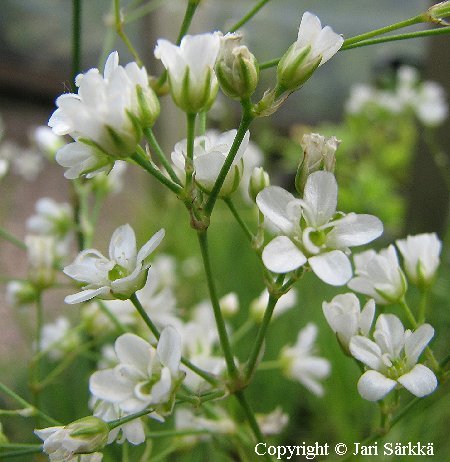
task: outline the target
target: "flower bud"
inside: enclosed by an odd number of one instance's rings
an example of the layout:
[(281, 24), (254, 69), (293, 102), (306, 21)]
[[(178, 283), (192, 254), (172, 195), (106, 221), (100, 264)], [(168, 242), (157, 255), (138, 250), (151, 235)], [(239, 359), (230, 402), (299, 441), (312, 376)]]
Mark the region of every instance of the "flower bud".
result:
[(449, 25), (449, 22), (443, 19), (450, 16), (450, 1), (444, 1), (434, 5), (428, 9), (425, 15), (428, 21), (443, 25)]
[(43, 289), (48, 287), (54, 282), (56, 275), (55, 267), (57, 258), (56, 251), (56, 243), (54, 238), (49, 236), (28, 235), (25, 239), (25, 242), (27, 246), (29, 269), (29, 280), (39, 289)]
[(148, 86), (143, 87), (137, 84), (136, 90), (138, 105), (138, 118), (141, 126), (145, 128), (153, 126), (160, 113), (160, 104), (158, 99), (154, 91)]
[(27, 305), (32, 303), (37, 300), (37, 292), (35, 287), (30, 282), (26, 281), (11, 281), (7, 286), (6, 293), (6, 297), (7, 303), (13, 307), (19, 307)]
[(336, 137), (325, 138), (323, 135), (313, 133), (303, 135), (301, 142), (301, 144), (303, 151), (303, 158), (298, 165), (295, 181), (295, 185), (298, 192), (302, 195), (307, 178), (312, 173), (321, 170), (328, 171), (333, 173), (335, 168), (336, 161), (335, 156), (336, 151), (340, 142)]
[(235, 292), (230, 292), (219, 300), (219, 304), (221, 309), (222, 314), (226, 317), (231, 317), (237, 313), (239, 309), (239, 300)]
[(249, 195), (253, 202), (256, 202), (256, 197), (262, 190), (270, 185), (270, 179), (268, 173), (261, 167), (255, 167), (252, 172), (249, 183), (248, 191)]
[(242, 34), (233, 33), (229, 33), (220, 37), (221, 41), (221, 47), (215, 69), (218, 80), (222, 90), (225, 94), (235, 99), (242, 99), (247, 98), (254, 93), (259, 79), (259, 67), (255, 56), (249, 51), (247, 47), (239, 44), (242, 38)]

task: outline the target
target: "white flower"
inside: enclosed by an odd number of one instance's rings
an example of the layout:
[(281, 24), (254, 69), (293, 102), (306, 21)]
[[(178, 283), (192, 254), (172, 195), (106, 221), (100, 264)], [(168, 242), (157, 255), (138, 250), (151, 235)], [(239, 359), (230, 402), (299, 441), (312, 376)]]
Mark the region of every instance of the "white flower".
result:
[(65, 143), (64, 138), (60, 136), (53, 133), (52, 129), (47, 126), (38, 126), (31, 132), (30, 137), (31, 139), (36, 145), (39, 150), (50, 158), (54, 157), (58, 149), (62, 147)]
[(70, 331), (71, 326), (69, 321), (67, 318), (60, 316), (52, 323), (47, 323), (42, 327), (40, 347), (40, 351), (46, 352), (51, 360), (58, 360), (62, 358), (65, 352), (72, 350), (76, 345), (78, 341), (78, 337), (75, 333)]
[(239, 299), (236, 293), (231, 292), (223, 296), (219, 301), (221, 311), (225, 317), (231, 317), (235, 315), (239, 310)]
[(350, 340), (354, 335), (360, 334), (367, 336), (371, 327), (375, 313), (375, 303), (373, 299), (370, 299), (361, 311), (359, 299), (352, 293), (336, 295), (330, 302), (323, 302), (322, 306), (325, 317), (332, 330), (335, 332), (342, 347), (347, 351)]
[(338, 187), (333, 174), (329, 172), (317, 171), (308, 176), (305, 186), (303, 199), (296, 199), (291, 193), (277, 186), (270, 186), (258, 194), (256, 201), (261, 213), (282, 233), (265, 246), (262, 255), (263, 262), (268, 269), (276, 273), (286, 273), (302, 266), (308, 261), (311, 268), (320, 279), (331, 285), (343, 285), (349, 280), (352, 274), (351, 264), (346, 254), (349, 253), (349, 247), (363, 245), (375, 239), (382, 233), (383, 227), (379, 219), (371, 215), (350, 213), (346, 215), (336, 212)]
[(28, 281), (12, 281), (7, 284), (6, 291), (6, 300), (9, 305), (13, 307), (22, 307), (36, 301), (38, 296), (38, 292), (33, 284)]
[[(144, 67), (140, 68), (134, 61), (123, 67), (119, 65), (119, 57), (117, 52), (112, 52), (105, 63), (103, 77), (97, 69), (91, 69), (84, 74), (79, 74), (76, 78), (75, 83), (78, 88), (78, 94), (65, 94), (59, 97), (56, 102), (58, 109), (54, 112), (49, 121), (49, 125), (57, 135), (64, 135), (68, 134), (86, 148), (94, 146), (101, 153), (112, 156), (111, 163), (114, 159), (128, 157), (135, 149), (141, 137), (140, 126), (150, 126), (159, 113), (159, 105), (158, 100), (149, 86), (147, 73)], [(55, 159), (64, 166), (71, 160), (70, 165), (74, 165), (74, 159), (69, 157), (69, 152), (74, 158), (78, 149), (78, 155), (87, 163), (86, 156), (81, 147), (71, 144), (61, 148)]]
[(439, 265), (439, 256), (443, 245), (435, 233), (425, 233), (413, 236), (409, 236), (405, 239), (395, 241), (403, 257), (406, 272), (411, 281), (418, 285), (428, 286), (432, 281)]
[(373, 250), (368, 250), (359, 254), (354, 255), (354, 260), (356, 277), (350, 280), (348, 284), (349, 288), (355, 291), (372, 297), (378, 304), (388, 304), (397, 302), (402, 298), (406, 290), (406, 282), (405, 277), (399, 265), (398, 258), (394, 246), (390, 245), (388, 248), (382, 249), (378, 254)]
[[(194, 161), (195, 179), (198, 185), (207, 192), (211, 191), (233, 143), (237, 130), (232, 130), (221, 133), (212, 130), (207, 132), (204, 136), (196, 137), (194, 141)], [(220, 196), (226, 196), (232, 193), (238, 186), (242, 176), (243, 168), (243, 160), (249, 141), (249, 132), (246, 133), (237, 152), (220, 192)], [(185, 161), (187, 154), (187, 140), (185, 139), (176, 144), (172, 153), (172, 161), (179, 170), (183, 171), (185, 167)]]
[(269, 436), (281, 434), (289, 422), (289, 418), (288, 414), (284, 413), (281, 407), (276, 407), (271, 413), (267, 414), (257, 414), (256, 419), (263, 435)]
[(45, 288), (49, 286), (55, 281), (56, 275), (56, 269), (55, 269), (58, 259), (56, 241), (54, 237), (50, 236), (28, 235), (25, 238), (25, 243), (27, 247), (28, 264), (29, 268), (28, 269), (29, 279), (36, 287)]
[[(291, 289), (286, 293), (281, 296), (278, 300), (276, 304), (272, 315), (272, 319), (274, 319), (295, 306), (297, 302), (297, 292), (295, 289)], [(262, 322), (263, 317), (269, 300), (269, 292), (265, 288), (258, 298), (254, 300), (250, 303), (250, 311), (252, 316), (254, 320), (258, 323)]]
[(90, 379), (90, 392), (97, 398), (117, 405), (124, 413), (133, 413), (141, 411), (147, 408), (152, 408), (149, 412), (154, 412), (161, 416), (171, 412), (174, 399), (175, 391), (183, 379), (184, 375), (180, 370), (181, 352), (181, 342), (179, 334), (172, 326), (163, 329), (156, 349), (142, 338), (130, 333), (121, 335), (115, 342), (115, 349), (119, 362), (116, 367), (95, 372)]
[(298, 335), (297, 341), (294, 346), (283, 348), (280, 358), (284, 367), (284, 371), (289, 378), (296, 380), (305, 386), (309, 391), (318, 396), (322, 396), (324, 392), (323, 388), (319, 381), (329, 376), (331, 368), (329, 361), (323, 358), (314, 355), (315, 346), (315, 342), (317, 335), (317, 326), (310, 322), (306, 327), (301, 330)]
[(220, 48), (220, 37), (216, 32), (196, 35), (187, 35), (183, 37), (179, 47), (164, 39), (158, 39), (154, 53), (156, 58), (161, 60), (168, 73), (172, 96), (176, 104), (184, 111), (188, 113), (196, 113), (207, 110), (213, 102), (218, 90), (217, 78), (213, 70)]
[(63, 271), (67, 276), (86, 284), (81, 292), (66, 297), (65, 302), (70, 304), (79, 303), (96, 297), (107, 299), (115, 298), (126, 299), (144, 286), (147, 275), (147, 271), (150, 266), (149, 257), (160, 243), (165, 233), (163, 229), (154, 234), (150, 240), (137, 252), (135, 234), (130, 225), (126, 224), (116, 229), (112, 236), (109, 248), (109, 260), (98, 251), (94, 249), (87, 249), (82, 251), (71, 265), (66, 266)]
[(341, 47), (344, 41), (343, 37), (337, 34), (328, 26), (322, 28), (321, 23), (318, 17), (311, 13), (304, 12), (300, 25), (297, 40), (288, 50), (281, 59), (278, 65), (278, 84), (282, 89), (293, 91), (301, 86), (312, 74), (316, 68), (322, 65), (330, 59)]
[(36, 203), (35, 208), (36, 214), (27, 219), (27, 227), (31, 233), (46, 235), (53, 235), (59, 238), (63, 238), (67, 236), (73, 221), (72, 217), (73, 215), (71, 206), (67, 203), (59, 203), (52, 199), (47, 197), (39, 199)]
[[(104, 447), (107, 441), (109, 429), (106, 423), (97, 417), (90, 416), (78, 420), (64, 427), (60, 426), (35, 430), (35, 434), (44, 442), (43, 449), (49, 456), (50, 462), (59, 462), (78, 461), (78, 454), (92, 453)], [(85, 456), (84, 461), (95, 462), (102, 460), (101, 454), (90, 454)]]
[(350, 351), (354, 357), (366, 365), (370, 369), (361, 376), (358, 382), (358, 390), (362, 397), (370, 401), (376, 401), (381, 399), (397, 386), (401, 385), (417, 397), (423, 397), (433, 392), (437, 385), (437, 380), (433, 372), (425, 366), (416, 362), (434, 335), (434, 329), (428, 324), (423, 324), (415, 331), (405, 330), (399, 318), (391, 314), (382, 314), (377, 319), (375, 331), (373, 335), (375, 342), (363, 336), (354, 336), (350, 342)]
[(425, 125), (430, 126), (436, 126), (442, 124), (448, 116), (448, 103), (447, 105), (445, 90), (437, 82), (425, 81), (420, 88), (415, 101), (414, 105), (418, 119)]

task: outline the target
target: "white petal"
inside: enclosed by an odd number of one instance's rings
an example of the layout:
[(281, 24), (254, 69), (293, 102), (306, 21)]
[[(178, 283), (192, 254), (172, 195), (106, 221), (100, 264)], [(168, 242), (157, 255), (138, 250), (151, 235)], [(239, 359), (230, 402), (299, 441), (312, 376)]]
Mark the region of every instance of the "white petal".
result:
[(153, 385), (151, 392), (152, 398), (150, 404), (157, 404), (167, 402), (170, 396), (171, 389), (172, 383), (171, 376), (170, 372), (168, 368), (163, 368), (161, 372), (161, 376), (159, 381)]
[(113, 403), (118, 403), (132, 396), (133, 392), (133, 384), (119, 375), (112, 369), (107, 369), (105, 370), (97, 371), (92, 374), (89, 381), (89, 387), (90, 391), (95, 397)]
[(357, 386), (359, 392), (362, 397), (367, 400), (372, 401), (376, 401), (381, 399), (389, 393), (396, 385), (396, 381), (389, 379), (380, 373), (376, 371), (371, 370), (364, 373), (359, 380)]
[(370, 330), (373, 320), (375, 313), (376, 305), (375, 307), (375, 302), (373, 299), (369, 299), (361, 312), (359, 324), (359, 328), (363, 335), (367, 336)]
[(433, 337), (434, 335), (434, 329), (431, 325), (427, 324), (423, 324), (410, 335), (407, 338), (405, 342), (405, 352), (409, 365), (412, 366), (417, 363), (417, 361), (423, 351)]
[(126, 333), (117, 338), (115, 345), (115, 349), (118, 359), (122, 364), (134, 366), (145, 377), (152, 360), (152, 352), (153, 348), (150, 344), (140, 337), (134, 334)]
[(315, 227), (319, 227), (327, 223), (332, 218), (336, 211), (338, 187), (334, 176), (331, 172), (319, 171), (309, 175), (304, 188), (304, 214), (309, 226)]
[(333, 31), (331, 27), (325, 26), (319, 34), (318, 38), (312, 50), (313, 54), (322, 54), (322, 59), (320, 65), (322, 65), (330, 59), (341, 47), (344, 41), (343, 37)]
[(381, 368), (383, 364), (381, 358), (382, 353), (378, 345), (374, 342), (365, 337), (357, 335), (351, 338), (349, 346), (349, 350), (354, 357), (368, 366), (372, 369), (377, 370)]
[(334, 251), (324, 253), (317, 256), (311, 257), (308, 260), (309, 264), (316, 275), (323, 281), (328, 284), (335, 286), (343, 285), (349, 281), (352, 275), (352, 270), (350, 262), (347, 256), (341, 250), (332, 250)]
[(376, 329), (373, 336), (375, 340), (380, 347), (383, 353), (388, 353), (393, 358), (398, 358), (402, 349), (403, 349), (405, 340), (405, 333), (403, 325), (399, 318), (392, 314), (381, 314), (378, 318), (376, 324)]
[(130, 271), (134, 270), (136, 255), (136, 240), (134, 231), (129, 224), (121, 226), (115, 230), (110, 241), (109, 252), (110, 259), (115, 261), (120, 265)]
[(181, 357), (181, 338), (176, 329), (171, 326), (167, 326), (162, 332), (157, 346), (157, 354), (162, 364), (168, 368), (173, 376), (177, 375), (179, 369)]
[(119, 56), (117, 51), (113, 51), (115, 52), (110, 53), (105, 64), (104, 71), (104, 78), (106, 79), (110, 79), (115, 69), (118, 67), (119, 63)]
[(303, 254), (287, 236), (278, 236), (271, 241), (263, 250), (262, 257), (264, 264), (270, 271), (277, 273), (286, 273), (295, 270), (304, 264), (307, 260)]
[(309, 12), (305, 12), (302, 17), (302, 19), (299, 28), (296, 46), (300, 48), (310, 44), (315, 41), (319, 34), (321, 30), (321, 23), (319, 18), (315, 15)]
[(435, 375), (430, 369), (425, 366), (421, 364), (417, 364), (411, 371), (406, 374), (402, 375), (398, 380), (404, 387), (414, 395), (418, 397), (422, 397), (427, 395), (433, 392), (437, 386), (437, 380)]
[(334, 226), (330, 233), (327, 236), (327, 245), (333, 248), (342, 248), (362, 245), (370, 242), (380, 236), (383, 231), (383, 223), (376, 217), (371, 215), (357, 214), (352, 213), (339, 220), (333, 222)]
[(110, 292), (110, 287), (105, 286), (97, 289), (87, 289), (75, 294), (66, 296), (64, 300), (66, 304), (75, 304), (83, 302), (91, 299), (97, 296), (107, 296)]
[(137, 263), (143, 262), (156, 248), (161, 242), (165, 235), (165, 230), (161, 229), (151, 237), (149, 241), (140, 249), (136, 258)]
[(145, 434), (143, 426), (141, 419), (136, 419), (126, 424), (121, 427), (125, 437), (127, 441), (134, 445), (139, 445), (145, 441)]
[(269, 186), (259, 193), (256, 198), (256, 202), (258, 207), (265, 217), (269, 219), (275, 226), (283, 232), (289, 234), (299, 224), (293, 222), (291, 217), (288, 212), (288, 205), (293, 202), (297, 201), (293, 195), (282, 188), (275, 186)]

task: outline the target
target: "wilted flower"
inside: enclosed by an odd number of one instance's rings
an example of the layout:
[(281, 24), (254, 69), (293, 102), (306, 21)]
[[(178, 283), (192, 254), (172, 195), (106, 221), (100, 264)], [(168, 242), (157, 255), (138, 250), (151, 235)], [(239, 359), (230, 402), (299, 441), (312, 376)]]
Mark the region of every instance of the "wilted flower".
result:
[(329, 172), (320, 171), (310, 174), (306, 182), (303, 199), (296, 199), (291, 193), (277, 186), (270, 186), (258, 194), (256, 201), (260, 210), (273, 226), (282, 233), (266, 245), (262, 254), (264, 265), (271, 271), (278, 273), (287, 273), (300, 267), (308, 261), (311, 268), (320, 279), (329, 284), (338, 286), (346, 283), (352, 275), (351, 265), (347, 255), (350, 247), (362, 245), (372, 241), (382, 233), (383, 227), (379, 219), (371, 215), (350, 213), (346, 215), (336, 212), (338, 188), (333, 174)]
[(404, 295), (407, 287), (405, 277), (399, 265), (398, 258), (394, 246), (391, 245), (387, 248), (382, 250), (378, 253), (373, 250), (368, 250), (359, 254), (354, 255), (355, 272), (356, 276), (348, 282), (348, 287), (355, 291), (373, 297), (378, 304), (388, 304), (398, 302)]
[(259, 67), (256, 59), (246, 46), (240, 45), (242, 35), (238, 33), (228, 33), (224, 36), (220, 35), (221, 46), (215, 69), (219, 83), (223, 92), (232, 98), (239, 99), (247, 98), (254, 93), (258, 82), (259, 74)]
[[(222, 133), (210, 130), (204, 136), (196, 137), (194, 141), (194, 160), (195, 180), (198, 185), (207, 192), (211, 191), (233, 143), (237, 130), (232, 130)], [(246, 132), (243, 140), (238, 150), (220, 191), (220, 196), (223, 197), (228, 195), (235, 191), (238, 186), (242, 176), (243, 166), (243, 161), (249, 140), (249, 132)], [(187, 153), (187, 140), (185, 139), (176, 144), (172, 153), (172, 161), (178, 169), (184, 170)]]
[(319, 381), (329, 376), (331, 368), (329, 361), (323, 358), (314, 355), (315, 345), (318, 330), (316, 324), (310, 323), (298, 333), (297, 342), (291, 347), (284, 347), (279, 358), (283, 365), (283, 369), (287, 377), (298, 381), (314, 394), (320, 396), (324, 393), (323, 388)]
[(305, 12), (302, 18), (298, 33), (297, 41), (288, 49), (281, 59), (278, 65), (278, 85), (280, 92), (285, 91), (293, 91), (297, 89), (307, 80), (308, 80), (315, 70), (329, 60), (341, 47), (344, 41), (343, 37), (337, 34), (328, 26), (322, 28), (319, 18), (313, 14)]
[[(61, 462), (76, 461), (79, 454), (92, 453), (101, 449), (106, 445), (109, 431), (108, 425), (102, 420), (96, 417), (90, 416), (73, 422), (65, 427), (59, 426), (35, 430), (35, 434), (44, 442), (43, 449), (49, 456), (51, 462)], [(93, 454), (83, 460), (87, 462), (101, 461), (101, 456)]]
[(130, 225), (126, 224), (116, 229), (112, 236), (109, 248), (109, 259), (105, 257), (98, 251), (94, 249), (86, 249), (79, 253), (74, 262), (64, 268), (64, 273), (70, 277), (82, 283), (87, 283), (81, 292), (66, 297), (65, 302), (70, 304), (79, 303), (96, 297), (106, 299), (116, 298), (121, 299), (127, 299), (138, 290), (144, 286), (147, 275), (147, 271), (150, 266), (149, 257), (163, 239), (165, 233), (163, 229), (154, 234), (150, 240), (137, 252), (135, 234)]
[(179, 334), (172, 326), (165, 328), (162, 332), (156, 349), (142, 338), (130, 333), (121, 335), (115, 342), (115, 350), (119, 363), (116, 367), (95, 372), (90, 379), (90, 392), (97, 398), (117, 405), (124, 413), (134, 413), (148, 408), (152, 408), (148, 413), (155, 412), (157, 416), (162, 416), (171, 412), (176, 390), (185, 376), (180, 370), (181, 350), (181, 340)]
[(399, 250), (403, 257), (406, 272), (411, 281), (418, 286), (426, 287), (432, 282), (439, 264), (439, 256), (443, 245), (435, 233), (425, 233), (413, 236), (409, 236), (405, 239), (397, 240), (396, 243)]
[(367, 336), (370, 330), (375, 313), (375, 303), (373, 299), (370, 299), (361, 311), (359, 299), (352, 293), (336, 295), (330, 302), (323, 302), (322, 306), (325, 317), (330, 327), (336, 334), (340, 344), (346, 353), (348, 353), (348, 346), (351, 338), (355, 335), (362, 334), (360, 335)]
[(156, 58), (161, 60), (168, 72), (171, 94), (176, 104), (184, 111), (188, 113), (197, 113), (207, 110), (215, 99), (218, 89), (217, 78), (213, 70), (220, 47), (220, 37), (216, 32), (196, 35), (184, 35), (179, 47), (164, 39), (158, 39), (154, 53)]
[(425, 366), (416, 362), (434, 335), (434, 329), (428, 324), (423, 324), (413, 332), (405, 330), (399, 318), (391, 314), (382, 314), (377, 319), (375, 331), (373, 335), (375, 342), (363, 336), (353, 336), (349, 346), (351, 354), (369, 368), (361, 377), (358, 382), (358, 390), (362, 397), (370, 401), (376, 401), (383, 398), (397, 386), (401, 385), (417, 397), (423, 397), (433, 392), (437, 385), (437, 380), (433, 372)]

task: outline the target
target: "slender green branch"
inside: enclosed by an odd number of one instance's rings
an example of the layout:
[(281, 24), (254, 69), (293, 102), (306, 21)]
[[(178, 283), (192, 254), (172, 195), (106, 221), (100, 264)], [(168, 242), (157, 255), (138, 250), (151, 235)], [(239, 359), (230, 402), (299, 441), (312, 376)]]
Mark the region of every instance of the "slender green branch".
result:
[(171, 430), (156, 432), (150, 432), (146, 433), (146, 437), (152, 439), (175, 437), (194, 435), (203, 435), (211, 433), (211, 431), (207, 429), (187, 429), (185, 430)]
[[(153, 323), (137, 297), (134, 293), (130, 298), (130, 300), (133, 304), (140, 315), (150, 330), (158, 341), (160, 337), (160, 333), (158, 329), (154, 323)], [(182, 357), (181, 362), (195, 373), (201, 377), (206, 381), (211, 384), (215, 386), (219, 383), (214, 377), (207, 372), (199, 368), (192, 363), (184, 357)]]
[(19, 449), (15, 451), (9, 451), (0, 453), (0, 459), (4, 459), (18, 457), (20, 456), (42, 452), (42, 444), (37, 446), (21, 449)]
[(403, 21), (371, 31), (349, 38), (344, 40), (343, 47), (380, 35), (412, 25), (424, 22), (425, 20), (422, 14), (418, 15)]
[(0, 381), (0, 391), (2, 392), (17, 402), (22, 406), (31, 410), (32, 415), (38, 415), (44, 420), (51, 425), (56, 426), (62, 425), (58, 421), (52, 418), (40, 410), (36, 408), (30, 403), (25, 400), (4, 384)]
[(176, 44), (180, 45), (182, 39), (186, 34), (190, 26), (195, 13), (198, 6), (201, 0), (188, 0), (187, 6), (181, 27), (178, 36)]
[(262, 322), (259, 328), (258, 333), (247, 363), (246, 368), (246, 381), (250, 380), (254, 373), (257, 366), (258, 361), (265, 338), (270, 321), (272, 317), (273, 311), (276, 305), (278, 298), (270, 293), (269, 298)]
[(177, 195), (181, 195), (182, 191), (181, 187), (168, 178), (158, 169), (145, 157), (145, 153), (142, 148), (139, 147), (137, 151), (131, 157), (132, 161), (133, 160), (144, 169), (153, 176), (161, 183), (167, 187)]
[(122, 418), (118, 419), (112, 421), (107, 423), (110, 430), (114, 430), (113, 429), (130, 422), (136, 419), (147, 415), (154, 411), (154, 409), (152, 408), (148, 408), (141, 411), (134, 413)]
[(199, 114), (199, 120), (198, 135), (200, 136), (204, 136), (206, 132), (207, 124), (207, 113), (208, 112), (204, 111), (200, 113)]
[(425, 322), (427, 314), (427, 307), (428, 301), (429, 287), (427, 287), (421, 290), (421, 296), (418, 313), (419, 313), (419, 324), (421, 324)]
[(4, 228), (0, 227), (0, 237), (8, 241), (17, 247), (24, 250), (28, 250), (26, 244), (22, 241), (18, 239), (6, 230)]
[(255, 6), (236, 23), (230, 28), (228, 32), (235, 32), (255, 16), (258, 11), (267, 4), (270, 0), (260, 0)]
[(429, 29), (421, 31), (388, 36), (367, 40), (342, 47), (340, 51), (343, 51), (355, 48), (371, 45), (401, 40), (425, 37), (450, 33), (450, 26), (433, 29)]
[(186, 175), (185, 186), (188, 197), (192, 188), (192, 184), (194, 169), (194, 149), (195, 133), (195, 129), (196, 113), (192, 114), (187, 114), (187, 150), (185, 162), (185, 169)]
[(252, 242), (254, 238), (253, 234), (252, 233), (247, 225), (243, 220), (236, 208), (231, 198), (227, 197), (223, 199), (225, 203), (228, 207), (234, 217), (246, 236), (249, 241)]
[(233, 345), (237, 343), (252, 329), (255, 324), (253, 319), (250, 316), (244, 323), (240, 325), (238, 329), (234, 331), (232, 336), (231, 341)]
[[(35, 408), (40, 408), (40, 392), (41, 390), (38, 386), (40, 380), (41, 370), (41, 366), (40, 353), (42, 340), (41, 340), (43, 321), (42, 293), (38, 291), (35, 306), (36, 310), (35, 331), (35, 348), (36, 360), (32, 362), (32, 367), (30, 367), (30, 386), (33, 396)], [(39, 416), (37, 416), (37, 426), (39, 426)]]
[(207, 230), (197, 232), (206, 278), (215, 319), (219, 337), (221, 347), (226, 361), (228, 373), (232, 379), (238, 379), (238, 371), (234, 362), (234, 359), (228, 335), (218, 299), (212, 272), (207, 237)]
[(158, 142), (151, 128), (144, 128), (144, 134), (146, 138), (149, 143), (152, 150), (153, 150), (164, 167), (172, 180), (177, 184), (181, 186), (181, 182), (172, 167), (172, 166), (166, 156)]
[(216, 201), (224, 182), (246, 133), (254, 117), (252, 114), (251, 109), (249, 104), (243, 102), (243, 110), (240, 124), (229, 152), (221, 169), (213, 187), (205, 207), (205, 211), (207, 215), (211, 215)]
[(128, 331), (124, 324), (120, 321), (116, 315), (112, 312), (102, 300), (98, 299), (99, 300), (96, 300), (100, 309), (105, 315), (113, 324), (119, 332), (124, 333)]
[(124, 32), (123, 27), (124, 22), (121, 16), (120, 7), (120, 0), (114, 0), (114, 9), (115, 27), (117, 33), (128, 49), (133, 56), (135, 60), (139, 67), (143, 65), (142, 61), (138, 53), (131, 42), (126, 33)]
[(129, 12), (123, 20), (123, 24), (129, 24), (144, 17), (157, 9), (165, 4), (167, 0), (150, 0), (149, 2), (139, 7), (134, 10)]

